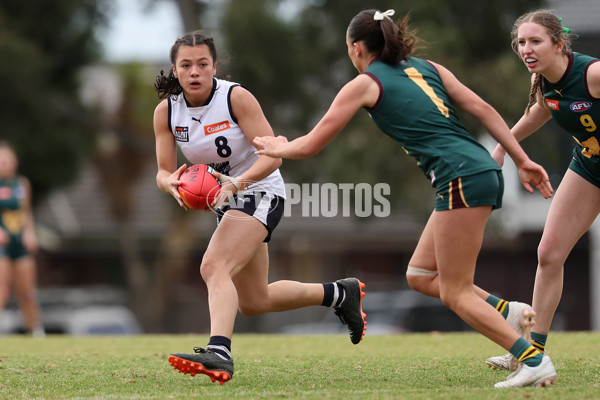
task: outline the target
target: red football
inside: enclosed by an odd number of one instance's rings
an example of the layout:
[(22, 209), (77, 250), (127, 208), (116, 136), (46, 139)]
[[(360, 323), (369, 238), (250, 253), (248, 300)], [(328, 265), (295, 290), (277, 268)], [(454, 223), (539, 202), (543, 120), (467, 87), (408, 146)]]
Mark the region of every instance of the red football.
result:
[(203, 164), (195, 164), (186, 169), (179, 179), (181, 183), (178, 188), (179, 192), (187, 206), (192, 209), (199, 210), (203, 210), (209, 206), (219, 194), (220, 190), (220, 183), (212, 174), (207, 171), (207, 165)]

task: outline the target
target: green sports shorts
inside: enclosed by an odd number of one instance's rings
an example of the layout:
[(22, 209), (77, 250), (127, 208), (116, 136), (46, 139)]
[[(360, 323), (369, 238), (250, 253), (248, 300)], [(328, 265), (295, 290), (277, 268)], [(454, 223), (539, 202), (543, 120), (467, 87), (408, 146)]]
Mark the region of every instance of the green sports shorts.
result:
[(499, 209), (502, 205), (502, 198), (504, 190), (504, 182), (501, 170), (490, 170), (472, 175), (457, 178), (447, 183), (441, 185), (437, 187), (436, 196), (435, 210), (440, 211), (482, 206), (492, 206), (492, 209)]
[(0, 246), (0, 257), (7, 257), (13, 261), (25, 256), (29, 254), (29, 253), (24, 246), (20, 235), (14, 236), (16, 235), (10, 235), (10, 239), (8, 244), (4, 246)]
[(590, 159), (586, 158), (577, 152), (575, 150), (574, 152), (573, 158), (569, 166), (569, 168), (586, 180), (595, 186), (600, 188), (600, 178), (597, 173), (593, 173), (596, 168), (593, 169), (589, 167), (597, 167), (597, 164)]

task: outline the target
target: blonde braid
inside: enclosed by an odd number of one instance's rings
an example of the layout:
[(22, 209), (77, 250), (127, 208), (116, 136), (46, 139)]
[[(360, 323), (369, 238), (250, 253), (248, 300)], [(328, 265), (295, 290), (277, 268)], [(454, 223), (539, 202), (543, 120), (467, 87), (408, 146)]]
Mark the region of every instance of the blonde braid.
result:
[[(535, 73), (535, 77), (533, 82), (531, 88), (529, 95), (529, 101), (525, 113), (528, 114), (531, 107), (537, 102), (538, 98), (543, 99), (542, 80), (543, 76), (539, 73)], [(543, 101), (540, 106), (547, 108), (548, 106)]]

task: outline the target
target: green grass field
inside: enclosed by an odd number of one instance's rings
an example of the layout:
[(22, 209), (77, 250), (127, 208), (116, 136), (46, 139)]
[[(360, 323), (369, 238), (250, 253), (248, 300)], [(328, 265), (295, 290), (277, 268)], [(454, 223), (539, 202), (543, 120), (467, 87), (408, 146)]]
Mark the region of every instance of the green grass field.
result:
[(579, 399), (600, 399), (600, 333), (553, 333), (548, 344), (549, 351), (559, 375), (553, 387), (503, 390), (494, 389), (493, 384), (504, 379), (507, 373), (488, 369), (483, 361), (489, 356), (503, 354), (502, 349), (480, 335), (471, 332), (446, 334), (408, 334), (389, 336), (367, 336), (359, 345), (353, 346), (347, 336), (235, 335), (234, 342), (235, 373), (233, 379), (222, 386), (203, 375), (192, 377), (177, 372), (168, 364), (167, 357), (171, 352), (191, 352), (193, 346), (206, 344), (207, 335), (147, 335), (131, 337), (80, 337), (52, 336), (42, 339), (19, 336), (0, 336), (0, 399), (288, 399)]

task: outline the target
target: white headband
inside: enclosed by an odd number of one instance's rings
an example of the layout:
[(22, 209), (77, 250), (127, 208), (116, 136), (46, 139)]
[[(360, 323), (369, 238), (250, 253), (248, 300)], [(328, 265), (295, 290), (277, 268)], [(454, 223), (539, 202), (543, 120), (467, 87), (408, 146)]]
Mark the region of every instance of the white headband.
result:
[(388, 10), (382, 13), (378, 11), (375, 12), (374, 16), (374, 20), (383, 20), (385, 16), (389, 18), (395, 14), (395, 10), (391, 9)]

